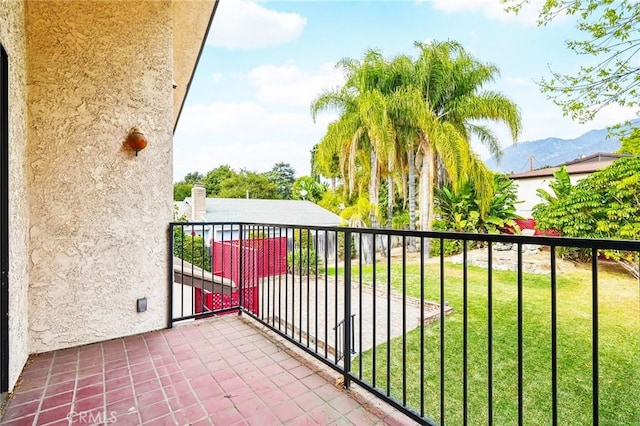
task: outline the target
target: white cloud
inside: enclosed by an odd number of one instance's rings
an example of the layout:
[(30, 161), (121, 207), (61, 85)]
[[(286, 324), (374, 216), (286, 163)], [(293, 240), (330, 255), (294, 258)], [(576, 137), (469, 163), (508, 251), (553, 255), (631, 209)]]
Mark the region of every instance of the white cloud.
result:
[(222, 73), (218, 72), (217, 72), (213, 74), (213, 81), (216, 82), (220, 81), (222, 79), (223, 75)]
[(332, 64), (321, 65), (321, 69), (314, 73), (304, 72), (294, 63), (288, 63), (283, 65), (262, 65), (251, 70), (247, 75), (247, 79), (251, 85), (257, 88), (256, 96), (259, 101), (264, 103), (308, 107), (313, 99), (324, 89), (332, 89), (344, 83), (344, 77), (341, 71), (334, 68)]
[(207, 43), (216, 46), (231, 49), (246, 49), (259, 48), (287, 43), (298, 38), (306, 26), (307, 20), (298, 13), (281, 12), (266, 8), (249, 0), (221, 0), (217, 9)]
[(499, 0), (423, 0), (432, 5), (434, 9), (448, 13), (473, 12), (481, 13), (490, 18), (505, 22), (516, 22), (531, 25), (535, 25), (538, 17), (538, 12), (543, 0), (532, 0), (530, 4), (524, 5), (518, 14), (505, 11), (505, 5)]
[(230, 103), (220, 102), (206, 105), (202, 104), (186, 107), (174, 139), (174, 180), (180, 180), (187, 172), (198, 171), (205, 173), (221, 164), (228, 164), (234, 169), (246, 168), (253, 171), (262, 172), (270, 170), (275, 163), (280, 162), (290, 163), (296, 171), (298, 176), (310, 174), (310, 150), (322, 137), (329, 121), (334, 120), (334, 116), (324, 115), (314, 124), (306, 109), (301, 112), (282, 112), (250, 102)]

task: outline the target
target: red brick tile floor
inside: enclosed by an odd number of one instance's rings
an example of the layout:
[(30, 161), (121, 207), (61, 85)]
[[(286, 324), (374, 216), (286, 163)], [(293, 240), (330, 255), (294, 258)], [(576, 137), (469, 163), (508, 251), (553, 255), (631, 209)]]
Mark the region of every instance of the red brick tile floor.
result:
[(275, 334), (266, 330), (252, 320), (234, 314), (177, 325), (173, 328), (32, 356), (26, 366), (13, 394), (8, 401), (0, 424), (5, 425), (228, 425), (350, 425), (414, 424), (410, 419), (381, 402), (360, 392), (347, 391), (334, 385), (338, 374), (312, 358), (302, 354)]

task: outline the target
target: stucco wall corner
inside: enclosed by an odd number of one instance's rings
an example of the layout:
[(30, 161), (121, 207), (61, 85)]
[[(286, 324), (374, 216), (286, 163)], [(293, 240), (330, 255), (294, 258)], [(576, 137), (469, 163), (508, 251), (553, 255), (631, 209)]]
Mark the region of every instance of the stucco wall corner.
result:
[(16, 382), (28, 357), (29, 351), (28, 328), (28, 211), (26, 167), (25, 163), (27, 134), (25, 41), (26, 37), (24, 23), (24, 3), (20, 1), (5, 1), (0, 4), (0, 42), (5, 49), (9, 58), (9, 238), (9, 351), (9, 388), (12, 389)]

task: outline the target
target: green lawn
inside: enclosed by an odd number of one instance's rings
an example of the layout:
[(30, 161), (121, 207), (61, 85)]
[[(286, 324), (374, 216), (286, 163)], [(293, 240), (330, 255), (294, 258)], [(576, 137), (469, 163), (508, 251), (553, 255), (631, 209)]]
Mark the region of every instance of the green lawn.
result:
[[(620, 273), (599, 271), (600, 393), (600, 423), (604, 425), (640, 425), (640, 287), (638, 282)], [(566, 425), (592, 424), (591, 380), (591, 271), (587, 266), (568, 273), (558, 273), (557, 295), (558, 305), (558, 385), (559, 424)], [(523, 274), (524, 348), (524, 416), (526, 425), (551, 425), (551, 296), (549, 275)], [(493, 353), (493, 393), (494, 425), (509, 425), (517, 423), (518, 382), (517, 377), (517, 273), (508, 271), (493, 271)], [(487, 359), (487, 269), (468, 267), (468, 422), (473, 425), (487, 424), (488, 388)], [(455, 310), (445, 321), (445, 364), (446, 424), (462, 424), (463, 318), (463, 272), (461, 266), (447, 263), (445, 267), (445, 299)], [(425, 352), (424, 408), (426, 415), (439, 422), (440, 368), (440, 322), (424, 326)], [(420, 411), (420, 328), (406, 334), (407, 360), (407, 405)], [(402, 337), (391, 341), (391, 394), (399, 400), (402, 394)], [(439, 264), (427, 264), (425, 268), (424, 292), (427, 300), (440, 301)], [(386, 391), (386, 344), (376, 348), (376, 386)], [(407, 265), (407, 295), (420, 297), (420, 273), (418, 265)], [(362, 376), (367, 382), (372, 382), (372, 350), (362, 354)], [(400, 265), (392, 265), (391, 279), (392, 287), (401, 292), (402, 270)], [(384, 264), (376, 268), (378, 289), (385, 285), (387, 272)], [(371, 282), (372, 266), (365, 266), (362, 272), (364, 282)], [(354, 373), (359, 374), (359, 358), (351, 362)], [(358, 277), (359, 270), (354, 267), (353, 278)]]

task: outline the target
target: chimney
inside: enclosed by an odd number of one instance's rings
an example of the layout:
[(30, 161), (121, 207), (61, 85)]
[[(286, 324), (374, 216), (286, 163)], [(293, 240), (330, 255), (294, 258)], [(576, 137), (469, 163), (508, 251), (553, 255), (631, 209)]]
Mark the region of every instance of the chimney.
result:
[(195, 183), (191, 191), (191, 198), (192, 202), (191, 211), (191, 222), (200, 222), (204, 220), (203, 216), (206, 212), (206, 190), (204, 186), (200, 183)]

